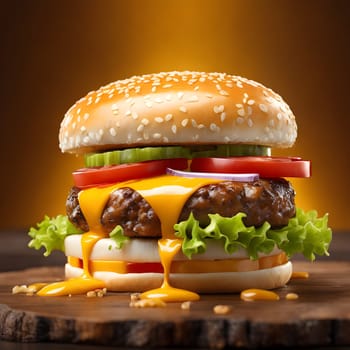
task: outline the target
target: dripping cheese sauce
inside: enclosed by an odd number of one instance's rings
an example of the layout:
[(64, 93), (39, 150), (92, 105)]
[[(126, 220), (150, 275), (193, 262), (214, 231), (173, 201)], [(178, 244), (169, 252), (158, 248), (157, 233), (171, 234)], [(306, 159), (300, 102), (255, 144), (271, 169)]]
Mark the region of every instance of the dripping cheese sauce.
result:
[(82, 212), (87, 221), (90, 230), (82, 235), (81, 242), (82, 259), (68, 256), (68, 262), (73, 266), (81, 268), (83, 272), (80, 276), (59, 282), (48, 284), (36, 293), (40, 296), (57, 296), (79, 294), (83, 294), (93, 290), (106, 288), (105, 282), (93, 277), (95, 271), (113, 271), (117, 273), (128, 273), (127, 269), (128, 261), (96, 261), (90, 260), (91, 253), (96, 242), (109, 236), (104, 231), (100, 222), (100, 218), (111, 193), (117, 189), (128, 187), (140, 193), (150, 205), (159, 218), (161, 225), (162, 238), (158, 240), (158, 252), (163, 274), (163, 282), (159, 288), (142, 293), (141, 298), (159, 298), (165, 301), (178, 301), (199, 300), (199, 295), (190, 291), (172, 287), (170, 281), (170, 273), (192, 273), (233, 271), (249, 271), (273, 267), (285, 263), (288, 259), (284, 253), (263, 257), (254, 261), (247, 258), (237, 259), (225, 259), (216, 261), (196, 260), (172, 261), (181, 248), (182, 240), (175, 237), (173, 228), (187, 199), (199, 188), (209, 184), (221, 182), (223, 180), (208, 178), (188, 178), (166, 175), (140, 180), (132, 180), (119, 183), (110, 186), (89, 188), (79, 192), (79, 201)]
[(111, 186), (90, 188), (79, 192), (79, 201), (82, 212), (89, 226), (89, 231), (82, 235), (81, 245), (83, 257), (82, 261), (83, 265), (83, 274), (77, 278), (72, 278), (65, 281), (50, 284), (41, 289), (37, 294), (41, 296), (56, 296), (74, 294), (82, 294), (95, 289), (104, 288), (106, 284), (102, 281), (94, 278), (89, 268), (89, 258), (94, 245), (98, 240), (106, 237), (99, 220), (111, 193), (118, 188), (128, 187), (139, 192), (151, 206), (159, 218), (161, 223), (162, 240), (161, 238), (158, 243), (159, 253), (164, 272), (164, 278), (163, 283), (159, 289), (147, 292), (142, 295), (143, 298), (149, 298), (160, 297), (165, 300), (170, 301), (199, 300), (198, 294), (188, 291), (172, 287), (169, 280), (170, 266), (173, 259), (181, 247), (181, 240), (175, 238), (173, 228), (178, 219), (184, 204), (191, 194), (199, 188), (208, 184), (220, 182), (222, 180), (208, 179), (188, 178), (166, 175), (142, 180), (134, 180), (118, 183)]

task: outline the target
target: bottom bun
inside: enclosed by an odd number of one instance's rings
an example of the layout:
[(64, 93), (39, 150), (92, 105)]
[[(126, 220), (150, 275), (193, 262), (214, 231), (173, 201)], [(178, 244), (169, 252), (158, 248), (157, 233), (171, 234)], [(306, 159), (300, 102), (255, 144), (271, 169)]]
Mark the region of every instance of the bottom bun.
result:
[[(292, 264), (289, 260), (287, 263), (272, 268), (262, 269), (254, 271), (242, 272), (201, 273), (171, 274), (170, 279), (171, 285), (178, 288), (181, 288), (200, 293), (222, 293), (239, 292), (245, 289), (250, 288), (272, 289), (284, 286), (288, 282), (291, 277), (292, 271)], [(163, 280), (163, 274), (157, 273), (136, 273), (120, 274), (112, 272), (107, 272), (99, 271), (94, 273), (95, 278), (105, 281), (108, 290), (118, 292), (141, 292), (160, 287)], [(72, 278), (81, 276), (84, 271), (80, 268), (74, 267), (67, 263), (65, 267), (66, 278)]]

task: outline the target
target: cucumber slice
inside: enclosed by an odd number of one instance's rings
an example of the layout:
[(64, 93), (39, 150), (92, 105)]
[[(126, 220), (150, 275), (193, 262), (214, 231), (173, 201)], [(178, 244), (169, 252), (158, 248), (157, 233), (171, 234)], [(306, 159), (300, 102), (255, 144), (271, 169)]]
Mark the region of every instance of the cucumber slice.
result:
[(221, 157), (244, 156), (271, 156), (271, 148), (266, 146), (254, 145), (238, 144), (233, 145), (217, 145), (212, 149), (198, 151), (194, 150), (192, 152), (192, 158), (207, 157)]
[(123, 164), (153, 160), (179, 158), (186, 158), (188, 159), (202, 157), (219, 157), (242, 156), (271, 156), (271, 148), (269, 147), (256, 145), (206, 145), (202, 146), (192, 146), (188, 147), (176, 146), (156, 147), (134, 148), (119, 150), (109, 151), (101, 153), (91, 153), (85, 155), (85, 167), (97, 167), (102, 166)]
[(186, 158), (191, 159), (191, 153), (189, 148), (177, 146), (171, 146), (167, 147), (156, 147), (134, 148), (127, 149), (121, 150), (117, 150), (100, 153), (91, 153), (85, 155), (85, 167), (93, 167), (131, 163), (146, 161), (151, 160), (167, 159), (178, 158)]

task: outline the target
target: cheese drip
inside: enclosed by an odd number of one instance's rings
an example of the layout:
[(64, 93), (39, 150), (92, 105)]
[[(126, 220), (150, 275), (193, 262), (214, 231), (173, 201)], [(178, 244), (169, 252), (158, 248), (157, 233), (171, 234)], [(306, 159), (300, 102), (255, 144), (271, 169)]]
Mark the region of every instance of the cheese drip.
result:
[[(101, 289), (106, 287), (105, 282), (94, 278), (91, 273), (89, 267), (89, 261), (92, 249), (97, 241), (106, 236), (103, 232), (100, 222), (100, 218), (99, 213), (101, 213), (105, 204), (105, 198), (103, 197), (96, 196), (94, 189), (90, 191), (82, 191), (79, 197), (81, 208), (89, 224), (90, 230), (82, 235), (81, 244), (82, 247), (83, 273), (80, 277), (68, 279), (69, 280), (49, 284), (40, 290), (37, 294), (40, 296), (56, 296), (80, 294), (86, 293), (92, 290)], [(93, 205), (87, 204), (92, 201)]]
[[(169, 282), (169, 276), (171, 263), (174, 257), (181, 248), (181, 240), (175, 238), (173, 227), (176, 224), (186, 200), (199, 188), (209, 184), (220, 182), (222, 180), (210, 179), (187, 178), (181, 177), (165, 175), (157, 177), (137, 180), (124, 181), (111, 186), (90, 188), (79, 192), (79, 200), (80, 206), (89, 227), (89, 232), (83, 234), (81, 243), (83, 258), (83, 274), (79, 277), (60, 282), (50, 284), (41, 289), (37, 294), (43, 296), (54, 296), (86, 293), (91, 290), (104, 288), (106, 282), (93, 278), (89, 266), (89, 260), (93, 247), (98, 240), (107, 236), (103, 231), (100, 221), (102, 213), (111, 193), (120, 188), (128, 187), (140, 193), (151, 206), (160, 220), (162, 233), (162, 238), (158, 243), (160, 258), (164, 271), (164, 281), (160, 289), (163, 293), (162, 299), (170, 301), (198, 300), (199, 296), (195, 293), (179, 289), (173, 288)], [(154, 294), (151, 293), (142, 295), (145, 298), (153, 298)]]
[(169, 239), (163, 238), (158, 241), (158, 245), (161, 262), (164, 269), (164, 277), (163, 282), (160, 288), (155, 289), (145, 292), (141, 294), (141, 299), (155, 298), (170, 302), (192, 301), (199, 300), (200, 296), (196, 293), (182, 289), (172, 287), (170, 284), (169, 279), (171, 263), (174, 257), (179, 251), (182, 245), (182, 241), (178, 239)]

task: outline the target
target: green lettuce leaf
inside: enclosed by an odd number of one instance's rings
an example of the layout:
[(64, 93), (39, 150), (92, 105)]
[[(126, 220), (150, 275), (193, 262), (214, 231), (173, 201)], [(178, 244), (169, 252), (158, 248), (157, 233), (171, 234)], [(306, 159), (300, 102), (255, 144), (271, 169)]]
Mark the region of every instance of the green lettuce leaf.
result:
[[(232, 254), (241, 248), (245, 249), (251, 259), (257, 259), (260, 253), (270, 253), (276, 245), (290, 257), (297, 253), (302, 253), (308, 260), (314, 260), (316, 255), (329, 255), (328, 250), (332, 237), (332, 232), (328, 225), (328, 214), (318, 219), (316, 211), (305, 212), (297, 207), (295, 217), (289, 220), (288, 225), (278, 229), (271, 229), (270, 223), (265, 222), (261, 227), (245, 226), (243, 220), (245, 214), (239, 213), (230, 218), (214, 214), (209, 214), (210, 222), (206, 227), (200, 227), (199, 223), (192, 214), (187, 220), (177, 223), (174, 227), (176, 236), (183, 239), (182, 248), (183, 253), (189, 258), (194, 254), (200, 254), (206, 252), (208, 239), (222, 240), (226, 253)], [(54, 249), (64, 251), (64, 240), (68, 235), (84, 233), (70, 222), (67, 216), (59, 215), (53, 218), (45, 217), (43, 221), (37, 224), (37, 228), (32, 227), (29, 232), (31, 239), (28, 246), (35, 249), (45, 248), (44, 256), (49, 256)], [(121, 226), (117, 225), (109, 234), (110, 238), (116, 243), (116, 248), (120, 250), (128, 239), (124, 234)]]
[(41, 222), (37, 224), (37, 227), (31, 227), (28, 234), (32, 238), (28, 245), (31, 248), (38, 250), (44, 247), (45, 249), (44, 255), (47, 256), (51, 254), (52, 250), (59, 250), (64, 251), (64, 239), (69, 235), (82, 233), (82, 231), (74, 226), (69, 220), (67, 216), (59, 215), (53, 218), (45, 216)]
[(308, 259), (313, 261), (316, 255), (329, 255), (328, 250), (332, 237), (332, 232), (328, 225), (328, 214), (318, 219), (316, 211), (305, 212), (301, 209), (297, 208), (295, 217), (289, 220), (288, 225), (278, 229), (271, 229), (271, 225), (266, 222), (260, 227), (256, 228), (253, 226), (246, 227), (243, 221), (245, 214), (239, 213), (230, 218), (224, 217), (217, 214), (209, 214), (210, 222), (206, 227), (200, 227), (199, 223), (192, 214), (188, 219), (179, 223), (174, 226), (176, 236), (183, 239), (182, 251), (189, 259), (194, 254), (200, 254), (206, 251), (207, 243), (208, 239), (222, 240), (226, 253), (231, 254), (241, 248), (246, 249), (248, 254), (251, 259), (257, 259), (259, 253), (270, 253), (273, 249), (275, 245), (286, 253), (290, 257), (297, 253), (301, 253)]
[(128, 241), (129, 238), (123, 234), (123, 228), (119, 225), (117, 225), (109, 234), (110, 238), (115, 242), (116, 246), (117, 249), (121, 249), (126, 241)]

